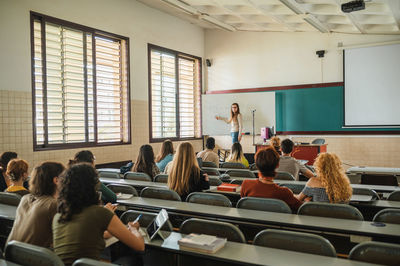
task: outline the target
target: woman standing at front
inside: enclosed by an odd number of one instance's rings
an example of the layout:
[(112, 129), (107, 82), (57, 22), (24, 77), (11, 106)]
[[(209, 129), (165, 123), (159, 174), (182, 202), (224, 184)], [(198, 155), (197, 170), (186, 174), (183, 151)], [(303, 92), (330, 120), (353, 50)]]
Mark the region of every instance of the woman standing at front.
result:
[(217, 120), (222, 120), (226, 122), (231, 124), (231, 131), (232, 143), (240, 142), (242, 137), (241, 133), (242, 133), (243, 126), (242, 121), (242, 117), (238, 103), (233, 103), (231, 107), (231, 111), (230, 118), (228, 119), (219, 116), (215, 116)]

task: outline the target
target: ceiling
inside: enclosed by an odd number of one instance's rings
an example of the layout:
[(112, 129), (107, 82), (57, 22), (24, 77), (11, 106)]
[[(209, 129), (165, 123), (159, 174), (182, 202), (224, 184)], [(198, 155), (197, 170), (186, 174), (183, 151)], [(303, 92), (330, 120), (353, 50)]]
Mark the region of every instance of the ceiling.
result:
[(311, 32), (334, 33), (367, 34), (400, 34), (400, 0), (365, 0), (365, 9), (348, 13), (341, 12), (341, 4), (349, 2), (351, 0), (137, 0), (147, 5), (185, 20), (204, 28), (212, 29), (216, 28), (231, 31), (274, 32)]

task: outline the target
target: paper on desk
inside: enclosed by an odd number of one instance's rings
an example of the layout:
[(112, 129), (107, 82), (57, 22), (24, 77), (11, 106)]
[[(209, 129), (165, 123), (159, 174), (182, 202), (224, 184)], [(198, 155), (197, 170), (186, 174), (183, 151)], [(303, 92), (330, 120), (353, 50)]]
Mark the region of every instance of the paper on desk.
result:
[(202, 245), (209, 245), (214, 242), (217, 238), (216, 236), (207, 235), (203, 234), (202, 234), (194, 236), (191, 240), (193, 242)]

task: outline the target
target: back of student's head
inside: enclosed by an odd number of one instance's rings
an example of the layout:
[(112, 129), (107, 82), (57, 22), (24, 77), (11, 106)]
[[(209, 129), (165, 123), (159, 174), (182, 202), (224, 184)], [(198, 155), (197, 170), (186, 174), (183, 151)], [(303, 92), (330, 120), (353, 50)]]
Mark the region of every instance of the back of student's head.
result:
[(158, 162), (165, 158), (167, 155), (172, 154), (174, 153), (173, 144), (171, 140), (165, 140), (162, 144), (159, 154), (157, 155), (156, 162)]
[(289, 139), (284, 139), (286, 140), (283, 140), (281, 144), (281, 148), (282, 152), (286, 154), (290, 154), (293, 151), (294, 145), (293, 141)]
[(80, 213), (86, 207), (99, 204), (99, 195), (96, 189), (99, 183), (98, 175), (97, 172), (92, 165), (85, 163), (79, 163), (73, 165), (62, 174), (61, 179), (60, 193), (58, 199), (59, 202), (58, 207), (58, 212), (61, 213), (59, 222), (65, 222), (71, 220), (72, 215)]
[(243, 156), (243, 153), (241, 144), (239, 142), (235, 142), (231, 147), (231, 152), (230, 159), (233, 159), (235, 161), (240, 161), (242, 156)]
[(55, 183), (54, 183), (53, 179), (60, 176), (65, 169), (65, 168), (61, 163), (55, 162), (44, 162), (38, 166), (34, 168), (29, 181), (29, 189), (31, 193), (36, 196), (52, 196), (55, 192), (57, 188)]
[(2, 171), (6, 171), (7, 167), (8, 164), (10, 160), (17, 158), (17, 153), (13, 152), (5, 152), (0, 155), (0, 167)]
[(6, 174), (12, 181), (16, 182), (21, 180), (27, 172), (29, 167), (27, 161), (20, 159), (13, 159), (8, 163), (7, 168)]
[(270, 177), (274, 177), (276, 174), (275, 169), (278, 167), (280, 158), (279, 155), (273, 147), (269, 147), (260, 150), (256, 153), (255, 157), (255, 161), (257, 169), (258, 169), (263, 176)]
[(85, 163), (94, 164), (95, 158), (93, 154), (90, 150), (82, 150), (75, 154), (74, 159), (69, 161), (69, 166), (70, 166), (77, 163)]
[(213, 137), (209, 137), (208, 139), (207, 137), (206, 143), (206, 147), (207, 149), (211, 149), (211, 150), (215, 148), (215, 139)]
[(169, 173), (168, 184), (169, 188), (173, 189), (180, 195), (188, 191), (189, 185), (189, 178), (192, 174), (196, 178), (200, 178), (200, 170), (194, 151), (193, 146), (188, 142), (183, 142), (178, 146), (177, 151), (174, 157), (170, 174)]
[(139, 153), (136, 161), (133, 168), (133, 171), (140, 172), (144, 172), (152, 176), (152, 169), (154, 162), (154, 155), (152, 146), (145, 144), (140, 147)]

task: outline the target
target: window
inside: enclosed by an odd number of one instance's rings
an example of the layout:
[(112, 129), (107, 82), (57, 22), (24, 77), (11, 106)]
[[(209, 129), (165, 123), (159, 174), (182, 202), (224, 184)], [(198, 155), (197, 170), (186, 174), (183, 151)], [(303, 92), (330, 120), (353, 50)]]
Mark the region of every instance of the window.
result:
[(60, 148), (66, 148), (130, 143), (130, 110), (128, 38), (119, 36), (61, 20), (31, 12), (32, 66), (33, 114), (34, 140), (34, 150)]
[(166, 139), (178, 140), (200, 138), (202, 134), (201, 129), (201, 58), (149, 44), (148, 46), (149, 58), (149, 78), (150, 128), (150, 140), (154, 142)]

